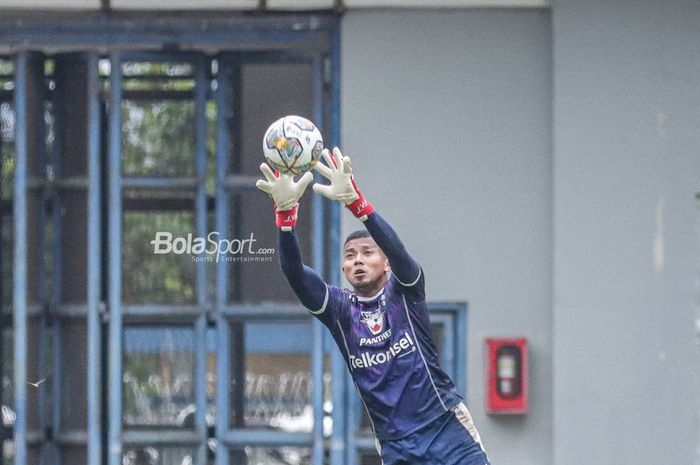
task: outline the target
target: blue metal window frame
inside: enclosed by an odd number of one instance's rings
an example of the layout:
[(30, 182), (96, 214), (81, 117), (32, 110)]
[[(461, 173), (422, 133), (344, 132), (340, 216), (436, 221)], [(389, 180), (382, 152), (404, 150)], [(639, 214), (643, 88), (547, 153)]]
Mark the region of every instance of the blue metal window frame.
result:
[[(119, 63), (129, 56), (122, 48), (161, 47), (175, 42), (188, 47), (244, 47), (280, 50), (293, 50), (320, 36), (330, 36), (329, 41), (337, 45), (339, 34), (338, 18), (333, 15), (290, 15), (283, 17), (192, 20), (175, 20), (167, 30), (159, 30), (153, 21), (117, 20), (96, 24), (91, 21), (56, 20), (54, 24), (28, 21), (2, 20), (3, 32), (0, 42), (16, 51), (16, 87), (14, 92), (17, 118), (17, 163), (13, 209), (15, 213), (14, 284), (15, 377), (16, 385), (15, 408), (17, 417), (14, 429), (16, 448), (15, 464), (24, 465), (27, 460), (27, 372), (27, 321), (29, 314), (27, 299), (27, 241), (24, 233), (27, 229), (28, 154), (26, 129), (27, 63), (32, 50), (47, 47), (79, 48), (89, 53), (89, 149), (88, 179), (77, 183), (88, 188), (88, 296), (85, 310), (68, 305), (56, 310), (65, 315), (87, 315), (88, 337), (88, 425), (87, 438), (81, 438), (79, 432), (61, 432), (60, 378), (54, 384), (55, 409), (51, 422), (59, 444), (87, 444), (88, 463), (102, 464), (103, 445), (101, 435), (100, 322), (102, 306), (99, 295), (100, 281), (101, 220), (100, 215), (100, 157), (99, 78), (97, 74), (97, 49), (111, 49), (112, 70), (106, 163), (110, 173), (107, 182), (108, 227), (106, 275), (110, 283), (106, 302), (109, 316), (108, 387), (107, 463), (114, 465), (121, 463), (124, 443), (164, 442), (199, 444), (198, 462), (205, 463), (206, 427), (204, 417), (206, 398), (202, 386), (197, 388), (196, 399), (198, 413), (195, 434), (152, 434), (124, 432), (121, 423), (121, 399), (122, 332), (125, 319), (137, 314), (142, 318), (163, 316), (172, 307), (147, 306), (141, 308), (121, 305), (121, 271), (122, 189), (129, 186), (172, 187), (171, 182), (160, 179), (128, 179), (121, 176), (120, 108), (122, 80)], [(207, 323), (206, 276), (203, 263), (196, 273), (197, 304), (193, 307), (177, 309), (178, 318), (194, 318), (198, 344), (196, 359), (197, 378), (203, 385), (206, 356), (204, 345)], [(198, 235), (206, 230), (206, 194), (204, 182), (195, 182)], [(338, 139), (338, 74), (333, 76), (332, 91), (331, 141)], [(322, 430), (317, 426), (314, 431), (314, 463), (321, 463), (323, 453)], [(316, 346), (314, 366), (321, 366), (323, 341), (320, 326), (314, 325)], [(201, 142), (197, 158), (197, 179), (204, 180), (206, 163)], [(62, 359), (58, 329), (54, 333), (55, 361)], [(339, 62), (338, 47), (333, 47), (330, 60), (336, 70)], [(314, 74), (322, 76), (320, 58), (313, 58)], [(314, 264), (322, 267), (323, 253), (315, 250)], [(204, 133), (203, 125), (197, 124), (197, 138), (201, 140)], [(198, 105), (198, 120), (203, 121), (203, 105)], [(314, 371), (315, 383), (322, 379), (322, 372)], [(60, 235), (60, 215), (53, 218)], [(318, 221), (314, 226), (315, 235), (323, 228)], [(197, 82), (201, 83), (203, 76), (198, 65)], [(339, 228), (337, 221), (329, 226), (335, 232)], [(200, 91), (195, 98), (199, 103), (203, 98)], [(322, 409), (317, 409), (317, 418), (322, 418)], [(60, 276), (60, 254), (56, 273)], [(318, 203), (313, 211), (323, 210)], [(317, 114), (323, 106), (315, 105)]]
[(14, 273), (13, 299), (15, 341), (14, 345), (15, 415), (14, 435), (15, 441), (15, 464), (24, 465), (27, 459), (27, 440), (26, 436), (27, 418), (27, 328), (28, 311), (27, 298), (27, 239), (25, 234), (28, 222), (27, 218), (28, 148), (27, 122), (28, 118), (26, 105), (28, 64), (29, 55), (26, 51), (18, 55), (16, 61), (15, 98), (16, 136), (15, 193), (13, 207), (13, 214), (15, 233), (13, 273)]
[[(15, 69), (15, 93), (22, 98), (15, 100), (16, 131), (15, 136), (16, 146), (15, 195), (13, 201), (13, 214), (16, 218), (15, 229), (14, 260), (22, 263), (15, 262), (13, 271), (20, 274), (15, 279), (13, 290), (14, 299), (13, 304), (13, 329), (15, 333), (14, 351), (15, 391), (15, 430), (16, 456), (26, 460), (29, 446), (39, 446), (39, 460), (43, 462), (47, 453), (45, 429), (48, 425), (46, 386), (37, 386), (37, 408), (39, 416), (39, 430), (29, 430), (27, 405), (28, 397), (28, 382), (27, 365), (29, 361), (28, 340), (27, 336), (31, 320), (37, 325), (38, 337), (44, 342), (48, 329), (47, 317), (42, 310), (49, 303), (45, 286), (47, 277), (41, 258), (35, 264), (35, 278), (39, 284), (35, 301), (30, 305), (28, 291), (28, 242), (27, 235), (30, 213), (35, 216), (39, 233), (36, 242), (39, 257), (43, 257), (46, 246), (44, 231), (47, 220), (44, 208), (49, 196), (45, 188), (46, 153), (44, 145), (45, 129), (43, 107), (44, 100), (43, 75), (36, 77), (39, 62), (43, 65), (42, 56), (38, 53), (25, 52), (16, 56)], [(37, 351), (37, 375), (45, 380), (47, 367), (47, 350), (45, 344), (39, 344)], [(41, 115), (30, 114), (29, 96), (34, 94), (41, 105)], [(29, 173), (29, 159), (30, 145), (36, 161), (35, 168), (38, 173)], [(28, 198), (30, 193), (37, 196), (36, 211), (30, 212)], [(34, 140), (30, 140), (28, 128), (31, 120), (35, 124)], [(17, 424), (26, 432), (18, 440), (16, 432)], [(18, 399), (23, 400), (23, 405), (18, 404)]]
[[(121, 465), (124, 445), (134, 446), (157, 444), (167, 446), (195, 446), (197, 463), (206, 463), (207, 441), (205, 376), (207, 359), (206, 338), (209, 303), (207, 299), (207, 271), (205, 262), (197, 262), (195, 266), (196, 305), (122, 305), (120, 301), (121, 285), (110, 287), (111, 312), (110, 327), (110, 403), (108, 464)], [(208, 88), (207, 69), (209, 62), (203, 53), (152, 53), (148, 52), (128, 53), (122, 52), (111, 54), (110, 161), (110, 194), (114, 190), (110, 203), (110, 271), (116, 274), (121, 273), (121, 218), (123, 211), (121, 204), (121, 193), (124, 187), (194, 191), (195, 233), (199, 238), (207, 235), (207, 215), (206, 182), (207, 170), (206, 147), (206, 105)], [(195, 178), (171, 177), (145, 177), (123, 176), (121, 168), (121, 105), (123, 98), (121, 64), (128, 61), (164, 62), (170, 60), (181, 63), (189, 63), (194, 67), (195, 141), (196, 151), (194, 155)], [(157, 431), (141, 428), (124, 428), (122, 422), (122, 367), (124, 319), (131, 323), (144, 322), (156, 322), (160, 324), (171, 322), (193, 325), (194, 336), (195, 403), (194, 430), (161, 429)], [(112, 287), (117, 295), (111, 295)]]
[[(311, 367), (312, 385), (317, 388), (312, 390), (312, 404), (314, 419), (312, 434), (272, 432), (260, 429), (250, 429), (230, 428), (230, 398), (228, 390), (230, 359), (228, 350), (219, 353), (217, 364), (217, 436), (219, 447), (225, 451), (229, 448), (245, 446), (274, 447), (283, 446), (312, 447), (312, 465), (322, 465), (324, 450), (323, 423), (323, 392), (324, 332), (322, 323), (312, 318), (312, 336)], [(226, 237), (229, 223), (228, 212), (228, 194), (238, 186), (226, 177), (230, 151), (223, 127), (230, 109), (227, 97), (230, 83), (225, 80), (219, 80), (216, 97), (217, 101), (217, 122), (220, 139), (217, 143), (217, 192), (216, 229)], [(312, 94), (313, 118), (317, 123), (325, 121), (323, 93), (323, 55), (319, 53), (250, 52), (236, 55), (234, 63), (223, 61), (219, 67), (236, 66), (258, 63), (298, 63), (310, 65), (312, 70)], [(246, 313), (244, 307), (229, 304), (226, 299), (228, 292), (228, 270), (225, 263), (219, 262), (217, 266), (216, 308), (221, 310), (217, 319), (218, 346), (226, 348), (230, 345), (230, 323)], [(312, 200), (312, 266), (317, 270), (324, 270), (324, 235), (326, 231), (326, 223), (323, 200), (316, 196)], [(216, 455), (216, 465), (229, 465), (229, 454), (224, 452)], [(307, 312), (295, 305), (289, 315), (298, 314), (305, 319), (310, 318)], [(276, 305), (270, 312), (279, 315), (287, 315)], [(337, 132), (332, 129), (331, 142)], [(225, 69), (222, 76), (231, 74)], [(338, 225), (331, 224), (331, 228), (337, 229)], [(322, 133), (326, 129), (321, 125)]]
[[(38, 305), (28, 305), (26, 291), (21, 291), (14, 302), (16, 319), (21, 324), (15, 329), (16, 339), (15, 343), (21, 355), (14, 361), (17, 366), (23, 365), (27, 355), (21, 354), (27, 348), (27, 318), (40, 318), (39, 378), (45, 378), (48, 360), (44, 341), (47, 331), (44, 306), (48, 306), (57, 316), (85, 315), (88, 310), (88, 325), (94, 325), (98, 310), (95, 282), (100, 283), (100, 268), (96, 261), (100, 238), (94, 234), (99, 228), (99, 211), (100, 193), (95, 184), (88, 185), (87, 179), (60, 180), (52, 181), (53, 191), (46, 189), (50, 182), (46, 177), (46, 163), (44, 151), (44, 128), (40, 127), (36, 134), (38, 169), (43, 174), (31, 175), (25, 171), (29, 156), (26, 152), (28, 144), (26, 128), (29, 123), (26, 105), (29, 93), (26, 80), (29, 60), (41, 59), (39, 79), (43, 82), (43, 56), (35, 52), (24, 51), (16, 54), (16, 83), (14, 99), (18, 114), (16, 137), (18, 144), (17, 158), (25, 168), (16, 171), (15, 204), (19, 216), (24, 218), (17, 226), (16, 232), (25, 231), (18, 236), (22, 242), (26, 240), (26, 196), (33, 191), (40, 193), (39, 211), (34, 213), (38, 215), (39, 226), (38, 255), (43, 258), (47, 243), (43, 232), (47, 222), (44, 207), (44, 202), (51, 201), (53, 214), (51, 220), (56, 228), (56, 247), (53, 251), (55, 262), (55, 274), (51, 277), (54, 291), (49, 302), (45, 291), (46, 275), (43, 264), (36, 264), (38, 278), (41, 286)], [(88, 294), (90, 303), (86, 306), (63, 306), (54, 298), (61, 293), (61, 275), (60, 250), (61, 218), (59, 204), (59, 193), (67, 189), (89, 189), (91, 197), (87, 214), (89, 219), (88, 244), (90, 255), (86, 264), (89, 270)], [(16, 462), (20, 463), (26, 460), (27, 446), (41, 444), (40, 463), (60, 464), (55, 443), (66, 444), (83, 443), (87, 440), (81, 432), (61, 430), (61, 416), (60, 401), (54, 402), (54, 409), (50, 417), (46, 415), (47, 398), (46, 385), (38, 386), (38, 407), (42, 431), (27, 431), (27, 424), (23, 418), (15, 426)], [(99, 139), (99, 119), (95, 115), (97, 92), (95, 76), (88, 76), (88, 98), (91, 104), (88, 133), (89, 147), (88, 161), (92, 172), (99, 172), (99, 154), (97, 150)], [(61, 319), (56, 317), (53, 321), (54, 373), (52, 397), (60, 400), (62, 372), (60, 368), (61, 352), (60, 336)], [(94, 371), (95, 361), (99, 361), (99, 342), (93, 342), (97, 348), (88, 354), (90, 366), (96, 375), (89, 379), (86, 388), (91, 392), (99, 383), (99, 370)], [(15, 407), (19, 417), (26, 417), (26, 399), (24, 394), (15, 399)], [(17, 243), (15, 249), (20, 251), (16, 257), (22, 257), (17, 267), (27, 266), (26, 244)], [(99, 415), (100, 402), (88, 401), (88, 410), (94, 424)], [(51, 426), (55, 442), (47, 445), (45, 432)], [(54, 173), (58, 177), (60, 156), (56, 156), (53, 163)], [(16, 284), (15, 290), (26, 288), (26, 278)], [(92, 330), (88, 337), (99, 339), (99, 333)], [(41, 94), (36, 98), (45, 99), (44, 90), (34, 89)], [(43, 126), (43, 112), (35, 122)], [(26, 389), (23, 381), (15, 385)], [(58, 144), (54, 144), (54, 154), (56, 154)]]

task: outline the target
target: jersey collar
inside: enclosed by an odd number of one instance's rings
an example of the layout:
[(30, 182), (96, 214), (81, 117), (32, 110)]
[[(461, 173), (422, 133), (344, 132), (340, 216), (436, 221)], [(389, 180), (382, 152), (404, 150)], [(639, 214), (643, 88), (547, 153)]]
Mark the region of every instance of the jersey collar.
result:
[(366, 297), (355, 294), (357, 301), (362, 302), (367, 302), (372, 301), (376, 299), (381, 295), (384, 293), (384, 288), (381, 288), (375, 295)]

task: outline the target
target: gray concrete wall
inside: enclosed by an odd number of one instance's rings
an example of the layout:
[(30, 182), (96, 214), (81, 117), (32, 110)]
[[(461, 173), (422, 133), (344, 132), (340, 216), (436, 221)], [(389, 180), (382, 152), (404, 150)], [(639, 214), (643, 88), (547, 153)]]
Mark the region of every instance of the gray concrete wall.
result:
[(553, 10), (554, 52), (554, 296), (554, 461), (557, 465), (594, 464), (692, 464), (697, 440), (697, 367), (693, 359), (693, 317), (696, 244), (696, 193), (700, 191), (700, 3), (691, 0), (615, 1), (559, 0)]
[[(468, 401), (495, 464), (698, 464), (698, 351), (693, 342), (698, 279), (700, 155), (700, 3), (692, 0), (591, 2), (561, 0), (549, 12), (520, 10), (416, 11), (350, 11), (343, 19), (342, 119), (343, 147), (354, 159), (358, 183), (396, 228), (426, 271), (430, 299), (470, 302)], [(484, 415), (483, 337), (495, 335), (523, 335), (531, 340), (531, 412), (523, 418)], [(345, 214), (345, 233), (357, 224)]]
[[(342, 147), (351, 157), (359, 186), (399, 233), (425, 270), (430, 301), (464, 301), (470, 305), (468, 343), (468, 403), (494, 464), (539, 465), (551, 463), (552, 411), (551, 323), (552, 206), (551, 201), (551, 34), (548, 10), (473, 10), (465, 11), (349, 11), (342, 19)], [(531, 385), (530, 414), (520, 417), (487, 417), (484, 412), (484, 338), (488, 336), (525, 336), (531, 343)], [(343, 228), (346, 233), (360, 226), (347, 212), (343, 215)]]

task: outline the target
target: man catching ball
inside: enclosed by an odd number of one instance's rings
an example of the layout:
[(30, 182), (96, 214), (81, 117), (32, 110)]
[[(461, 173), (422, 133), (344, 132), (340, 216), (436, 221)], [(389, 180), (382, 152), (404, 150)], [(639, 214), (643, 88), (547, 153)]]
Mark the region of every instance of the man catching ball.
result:
[(431, 336), (423, 272), (417, 262), (408, 254), (396, 233), (365, 198), (357, 187), (352, 175), (351, 160), (335, 148), (332, 155), (327, 149), (322, 153), (326, 164), (318, 162), (313, 168), (330, 181), (329, 185), (314, 184), (313, 191), (330, 199), (342, 202), (367, 228), (351, 233), (343, 245), (342, 272), (354, 290), (343, 289), (326, 283), (317, 273), (303, 263), (295, 229), (299, 199), (312, 179), (311, 173), (306, 173), (296, 182), (290, 174), (275, 175), (266, 163), (260, 166), (266, 180), (258, 180), (257, 187), (270, 195), (274, 201), (279, 232), (280, 265), (290, 285), (303, 305), (328, 328), (344, 357), (372, 424), (378, 450), (384, 465), (489, 465), (488, 459), (470, 415), (451, 379), (439, 366), (437, 352)]

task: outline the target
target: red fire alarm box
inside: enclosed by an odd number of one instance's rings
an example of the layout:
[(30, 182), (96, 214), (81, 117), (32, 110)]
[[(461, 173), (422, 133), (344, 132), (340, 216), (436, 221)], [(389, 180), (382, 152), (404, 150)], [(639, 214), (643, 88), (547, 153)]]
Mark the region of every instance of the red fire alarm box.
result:
[(523, 338), (504, 339), (500, 338), (486, 338), (486, 353), (487, 357), (486, 364), (487, 378), (486, 412), (494, 414), (522, 414), (528, 411), (528, 369), (527, 340)]

